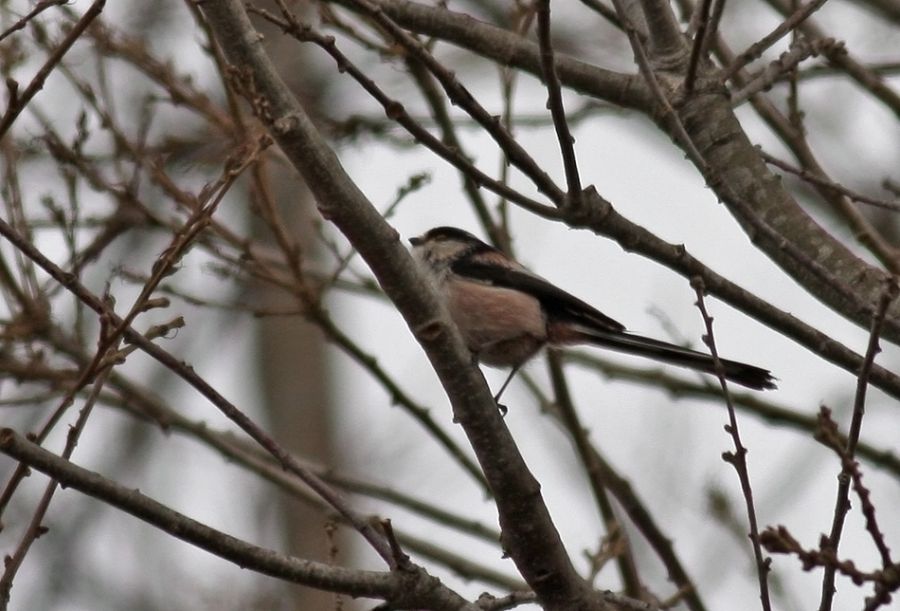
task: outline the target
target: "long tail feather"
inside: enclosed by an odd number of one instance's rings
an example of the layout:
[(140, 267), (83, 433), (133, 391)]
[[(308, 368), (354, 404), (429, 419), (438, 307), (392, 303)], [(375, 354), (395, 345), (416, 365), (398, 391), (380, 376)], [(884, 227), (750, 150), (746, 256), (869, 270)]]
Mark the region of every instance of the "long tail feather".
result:
[[(624, 333), (593, 331), (578, 331), (577, 336), (579, 340), (606, 348), (645, 357), (712, 374), (717, 374), (714, 361), (711, 355), (680, 347), (676, 345), (641, 336)], [(719, 358), (724, 370), (725, 378), (743, 386), (759, 390), (776, 388), (774, 379), (769, 370), (740, 362)]]

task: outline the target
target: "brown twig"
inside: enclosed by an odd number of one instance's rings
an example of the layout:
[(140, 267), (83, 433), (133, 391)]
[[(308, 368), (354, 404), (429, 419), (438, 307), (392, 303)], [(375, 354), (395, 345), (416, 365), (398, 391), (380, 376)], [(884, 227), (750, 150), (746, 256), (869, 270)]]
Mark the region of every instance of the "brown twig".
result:
[[(541, 215), (556, 215), (556, 210), (528, 197), (494, 179), (477, 168), (462, 152), (443, 143), (412, 118), (400, 102), (387, 96), (378, 85), (337, 48), (333, 37), (320, 34), (312, 28), (293, 17), (291, 13), (283, 20), (262, 9), (250, 7), (249, 11), (260, 16), (277, 25), (299, 40), (315, 43), (332, 56), (341, 71), (346, 71), (377, 101), (382, 105), (388, 118), (398, 123), (420, 142), (457, 168), (478, 185), (486, 188), (516, 203), (526, 209)], [(462, 87), (453, 79), (456, 90), (463, 91)], [(421, 62), (421, 56), (413, 55)], [(424, 49), (423, 54), (430, 57)]]
[[(408, 568), (403, 573), (388, 573), (345, 569), (296, 558), (250, 544), (200, 523), (172, 510), (135, 490), (124, 487), (95, 473), (77, 466), (24, 439), (11, 429), (1, 429), (0, 434), (0, 451), (54, 478), (62, 484), (104, 501), (178, 538), (245, 568), (285, 580), (352, 595), (382, 598), (402, 607), (412, 608), (419, 607), (442, 609), (456, 608), (477, 611), (475, 606), (467, 603), (443, 585), (439, 585), (421, 569)], [(431, 588), (412, 588), (412, 583), (428, 579)]]
[(622, 24), (618, 16), (614, 10), (603, 4), (598, 0), (581, 0), (582, 3), (598, 14), (615, 27), (622, 30)]
[[(106, 299), (100, 301), (103, 310), (100, 314), (101, 332), (95, 354), (80, 374), (78, 379), (65, 394), (59, 405), (34, 437), (39, 444), (43, 442), (82, 389), (93, 381), (101, 387), (110, 367), (122, 360), (127, 352), (118, 351), (110, 362), (110, 356), (137, 316), (158, 305), (151, 297), (161, 281), (168, 276), (185, 251), (206, 227), (229, 188), (248, 164), (255, 160), (260, 150), (268, 145), (267, 139), (261, 139), (256, 149), (232, 161), (219, 179), (205, 188), (195, 211), (188, 220), (174, 235), (169, 246), (155, 262), (151, 274), (126, 315), (120, 319), (115, 316), (112, 302)], [(3, 491), (0, 504), (1, 512), (26, 474), (24, 468), (20, 465), (14, 472)], [(84, 425), (79, 417), (79, 424), (72, 428), (64, 457), (68, 458)], [(54, 485), (47, 488), (42, 506), (44, 513), (54, 493)], [(151, 343), (155, 338), (152, 333), (147, 335), (138, 335), (145, 341)], [(11, 586), (11, 579), (3, 582), (7, 589)], [(29, 543), (19, 548), (28, 551)], [(78, 277), (68, 274), (74, 280)]]
[[(786, 75), (795, 72), (800, 63), (811, 57), (815, 57), (834, 48), (843, 46), (842, 42), (831, 39), (822, 39), (811, 42), (804, 38), (800, 38), (791, 44), (790, 48), (769, 64), (754, 78), (732, 94), (731, 101), (734, 106), (739, 106), (756, 94), (769, 88)], [(794, 117), (797, 113), (791, 113)]]
[(551, 37), (550, 0), (539, 0), (537, 4), (537, 28), (544, 82), (548, 93), (547, 105), (551, 114), (561, 153), (567, 183), (566, 204), (576, 210), (582, 207), (582, 187), (574, 147), (574, 139), (569, 128), (562, 97), (560, 81), (555, 69), (554, 53)]
[[(588, 443), (585, 448), (590, 454), (587, 464), (618, 502), (622, 509), (656, 554), (666, 569), (669, 578), (683, 593), (682, 597), (686, 605), (694, 611), (703, 611), (706, 607), (696, 587), (674, 548), (672, 539), (657, 522), (646, 504), (633, 488), (629, 480), (621, 475), (596, 447)], [(538, 398), (544, 409), (553, 416), (560, 417), (558, 411), (533, 383), (529, 383), (529, 388)], [(527, 375), (522, 375), (526, 382), (530, 379)]]
[(833, 190), (855, 201), (895, 212), (900, 212), (900, 201), (894, 201), (871, 197), (857, 192), (827, 178), (811, 172), (806, 169), (794, 166), (768, 153), (762, 149), (758, 149), (762, 158), (768, 163), (784, 171), (797, 176), (801, 179), (818, 186)]
[(0, 120), (0, 139), (2, 139), (18, 116), (31, 100), (43, 87), (45, 80), (87, 28), (101, 13), (105, 4), (106, 0), (95, 0), (56, 48), (41, 67), (26, 88), (19, 94), (16, 82), (8, 83), (10, 98), (7, 108)]
[[(886, 283), (872, 317), (869, 340), (865, 356), (859, 372), (854, 405), (845, 448), (847, 460), (843, 464), (839, 481), (831, 530), (822, 547), (837, 555), (846, 516), (849, 510), (849, 491), (852, 480), (851, 469), (861, 429), (869, 380), (875, 357), (880, 350), (879, 339), (881, 330), (887, 310), (900, 291), (896, 278), (891, 278)], [(821, 598), (819, 611), (828, 611), (832, 608), (834, 591), (835, 568), (826, 566), (823, 577)]]
[[(185, 363), (172, 355), (130, 327), (123, 327), (122, 332), (125, 340), (137, 345), (145, 352), (178, 375), (197, 390), (278, 460), (288, 469), (295, 473), (352, 524), (355, 528), (387, 562), (392, 562), (390, 550), (383, 538), (336, 493), (316, 476), (301, 466), (268, 434)], [(20, 236), (8, 223), (0, 218), (0, 233), (18, 249), (98, 314), (107, 316), (118, 327), (123, 321), (78, 280), (58, 267), (29, 242)]]
[(355, 0), (354, 4), (394, 37), (394, 39), (418, 60), (438, 79), (451, 101), (460, 107), (476, 120), (506, 154), (510, 161), (534, 183), (537, 189), (547, 197), (558, 207), (562, 206), (565, 200), (565, 194), (531, 156), (471, 94), (458, 80), (452, 71), (443, 66), (429, 51), (425, 46), (401, 28), (382, 11), (379, 7), (368, 0)]
[[(877, 74), (870, 70), (853, 55), (842, 47), (826, 54), (829, 62), (842, 70), (851, 78), (880, 101), (896, 116), (900, 116), (900, 94), (888, 83)], [(811, 19), (807, 19), (797, 26), (806, 37), (813, 39), (831, 38)], [(784, 15), (789, 13), (790, 5), (784, 0), (765, 0), (773, 7)]]
[[(689, 382), (660, 368), (641, 368), (622, 365), (585, 352), (565, 351), (564, 356), (565, 361), (587, 368), (613, 380), (645, 385), (663, 390), (675, 399), (688, 398), (717, 403), (721, 402), (721, 389), (711, 382), (699, 383)], [(732, 397), (735, 407), (743, 413), (757, 418), (767, 423), (813, 435), (818, 423), (816, 417), (803, 414), (796, 408), (791, 408), (760, 397), (758, 392), (733, 392)], [(857, 454), (874, 466), (884, 470), (894, 477), (900, 478), (900, 457), (891, 449), (878, 448), (861, 440), (857, 446)]]
[(738, 475), (745, 502), (750, 531), (749, 535), (755, 557), (762, 608), (766, 611), (771, 611), (771, 603), (769, 595), (768, 576), (771, 560), (763, 556), (760, 540), (752, 489), (746, 457), (748, 449), (742, 444), (734, 406), (724, 374), (724, 369), (718, 355), (712, 326), (713, 320), (707, 311), (704, 298), (705, 289), (702, 280), (698, 277), (690, 281), (697, 297), (696, 304), (702, 316), (706, 330), (703, 340), (707, 345), (714, 360), (728, 414), (729, 423), (725, 428), (732, 438), (735, 452), (726, 452), (722, 454), (723, 459), (734, 467)]
[(760, 56), (766, 50), (787, 34), (795, 30), (798, 26), (823, 5), (828, 0), (812, 0), (798, 8), (786, 19), (777, 26), (768, 34), (737, 55), (732, 62), (724, 71), (722, 79), (726, 81), (732, 79), (734, 75)]
[(615, 561), (624, 585), (624, 594), (633, 598), (641, 598), (645, 591), (628, 537), (613, 510), (602, 475), (603, 471), (597, 460), (586, 431), (579, 418), (566, 382), (559, 353), (551, 351), (548, 356), (548, 363), (555, 400), (556, 414), (572, 440), (584, 468), (598, 509), (608, 536), (621, 551), (616, 554)]
[[(471, 159), (463, 143), (457, 135), (456, 129), (447, 107), (447, 102), (434, 77), (418, 62), (407, 55), (407, 65), (414, 80), (431, 110), (432, 115), (441, 132), (441, 139), (451, 150), (456, 151), (465, 159)], [(505, 251), (509, 248), (509, 239), (494, 220), (477, 182), (470, 173), (460, 169), (460, 175), (465, 193), (483, 229), (493, 244)], [(500, 184), (508, 184), (501, 179)]]
[(865, 520), (866, 527), (881, 558), (883, 568), (887, 569), (894, 564), (883, 533), (878, 525), (875, 508), (868, 489), (862, 482), (862, 473), (859, 464), (848, 450), (848, 439), (840, 434), (837, 424), (831, 417), (831, 410), (823, 405), (820, 409), (816, 439), (834, 451), (841, 460), (842, 471), (838, 481), (845, 479), (847, 474), (851, 478), (854, 491), (860, 499), (861, 510)]
[[(0, 578), (0, 604), (5, 607), (9, 600), (13, 581), (26, 555), (37, 538), (45, 533), (47, 528), (42, 524), (59, 484), (58, 480), (52, 479), (47, 485), (41, 498), (33, 513), (32, 518), (23, 536), (12, 555), (7, 557), (3, 574)], [(67, 460), (71, 457), (110, 371), (111, 367), (107, 366), (96, 378), (90, 394), (81, 409), (75, 423), (68, 431), (62, 457)], [(65, 398), (63, 403), (70, 403), (74, 393)]]
[(879, 580), (879, 574), (865, 572), (858, 569), (851, 560), (841, 560), (835, 555), (834, 550), (827, 547), (809, 550), (805, 549), (784, 526), (766, 528), (761, 535), (761, 539), (768, 552), (775, 554), (794, 554), (801, 560), (804, 570), (808, 570), (814, 567), (830, 567), (860, 584)]
[(66, 4), (67, 0), (41, 0), (35, 4), (34, 8), (1, 33), (0, 34), (0, 43), (7, 37), (17, 31), (24, 29), (28, 23), (48, 8), (61, 5)]

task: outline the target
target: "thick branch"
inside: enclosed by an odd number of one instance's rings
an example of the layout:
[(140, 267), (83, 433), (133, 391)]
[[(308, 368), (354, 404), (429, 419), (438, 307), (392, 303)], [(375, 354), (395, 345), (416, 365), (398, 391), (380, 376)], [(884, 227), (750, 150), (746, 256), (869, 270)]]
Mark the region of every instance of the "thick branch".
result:
[[(680, 30), (679, 25), (668, 0), (639, 0), (646, 21), (648, 33), (648, 45), (651, 57), (655, 65), (659, 63), (666, 64), (670, 58), (677, 58), (683, 53), (686, 42)], [(620, 19), (626, 16), (620, 13)]]
[[(468, 15), (429, 5), (403, 0), (369, 0), (398, 24), (414, 32), (447, 41), (491, 60), (502, 66), (510, 66), (522, 69), (538, 77), (542, 75), (540, 52), (538, 45), (521, 36), (473, 18)], [(557, 75), (564, 86), (623, 107), (636, 109), (648, 112), (652, 106), (652, 99), (642, 79), (635, 75), (626, 75), (600, 68), (560, 53), (555, 53), (554, 60)], [(354, 0), (332, 0), (353, 11), (360, 11)]]
[[(585, 203), (586, 214), (580, 216), (568, 215), (564, 222), (573, 227), (581, 227), (616, 240), (622, 248), (632, 252), (636, 252), (677, 272), (686, 278), (701, 277), (706, 287), (710, 292), (734, 307), (785, 335), (821, 357), (851, 372), (857, 372), (862, 363), (862, 357), (828, 335), (803, 322), (789, 313), (778, 309), (752, 293), (729, 281), (695, 258), (681, 245), (666, 242), (643, 227), (628, 220), (600, 198), (595, 196), (589, 186), (585, 195), (598, 201)], [(900, 398), (900, 376), (884, 367), (873, 365), (869, 381), (892, 396)]]
[[(722, 90), (716, 90), (706, 83), (703, 90), (709, 93), (693, 97), (677, 109), (685, 128), (708, 166), (707, 179), (721, 200), (726, 203), (758, 246), (811, 294), (857, 324), (867, 326), (871, 315), (871, 304), (877, 301), (884, 273), (856, 256), (812, 219), (797, 203), (774, 175), (768, 171), (735, 117)], [(416, 32), (449, 41), (505, 65), (513, 65), (538, 76), (542, 75), (539, 46), (515, 35), (458, 13), (403, 0), (371, 0), (396, 22)], [(652, 95), (641, 77), (628, 77), (597, 69), (557, 54), (555, 60), (559, 80), (566, 87), (647, 113), (669, 132), (672, 126), (656, 113)], [(894, 304), (885, 321), (883, 339), (900, 343), (900, 305)], [(814, 261), (817, 269), (831, 272), (828, 279), (791, 255), (784, 245), (791, 245), (794, 251), (807, 253), (807, 261)], [(758, 220), (768, 225), (780, 239), (759, 235), (747, 214), (751, 210)], [(353, 0), (334, 0), (352, 10)]]
[[(858, 324), (867, 325), (882, 289), (885, 273), (858, 257), (821, 226), (800, 207), (778, 178), (770, 172), (738, 122), (725, 95), (711, 92), (686, 101), (678, 110), (679, 117), (707, 166), (706, 180), (744, 228), (751, 240), (804, 288), (824, 303)], [(883, 337), (900, 343), (900, 307), (894, 304), (885, 320)], [(769, 233), (759, 230), (760, 223), (772, 229)], [(797, 258), (798, 251), (806, 256), (805, 261)]]
[[(400, 572), (390, 573), (346, 569), (284, 555), (246, 542), (207, 526), (173, 510), (135, 490), (124, 487), (96, 473), (80, 467), (26, 440), (11, 429), (1, 429), (0, 434), (0, 451), (52, 477), (64, 486), (73, 488), (118, 508), (178, 538), (247, 569), (278, 578), (330, 591), (352, 595), (374, 597), (392, 601), (409, 601), (415, 588), (414, 573), (406, 574)], [(423, 571), (415, 579), (420, 580), (418, 597), (425, 593), (424, 584), (430, 584), (432, 592), (444, 594), (431, 599), (432, 605), (442, 599), (441, 609), (465, 609), (465, 601), (442, 587), (438, 587)], [(419, 598), (418, 605), (427, 605), (427, 598)]]
[(244, 92), (282, 149), (301, 174), (315, 196), (320, 212), (343, 232), (366, 261), (387, 295), (395, 304), (427, 354), (449, 396), (457, 421), (463, 425), (497, 500), (505, 548), (542, 602), (551, 609), (570, 604), (586, 609), (601, 609), (604, 605), (575, 571), (540, 494), (540, 486), (529, 472), (499, 414), (492, 397), (478, 369), (471, 364), (470, 355), (430, 286), (418, 273), (408, 252), (400, 245), (396, 232), (388, 225), (345, 172), (327, 143), (276, 73), (246, 15), (241, 1), (226, 0), (202, 5), (209, 23), (241, 83), (251, 88)]

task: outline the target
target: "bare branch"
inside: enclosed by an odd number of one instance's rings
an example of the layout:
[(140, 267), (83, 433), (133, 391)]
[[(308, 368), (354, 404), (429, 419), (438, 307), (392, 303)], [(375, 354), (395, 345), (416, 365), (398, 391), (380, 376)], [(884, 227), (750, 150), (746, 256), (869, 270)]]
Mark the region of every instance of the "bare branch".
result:
[[(893, 278), (886, 283), (871, 322), (870, 336), (864, 361), (860, 368), (852, 416), (846, 443), (846, 458), (843, 462), (838, 488), (832, 525), (827, 541), (823, 541), (823, 549), (837, 555), (846, 515), (849, 510), (849, 489), (852, 481), (851, 472), (864, 414), (868, 381), (875, 357), (880, 350), (879, 339), (886, 312), (900, 291), (896, 278)], [(835, 567), (826, 565), (822, 585), (822, 596), (819, 607), (820, 611), (829, 611), (832, 606), (834, 591)], [(887, 563), (891, 564), (888, 556)]]
[(538, 4), (537, 10), (538, 20), (538, 38), (541, 51), (541, 60), (544, 78), (548, 93), (547, 106), (551, 113), (559, 144), (564, 166), (568, 189), (566, 196), (568, 204), (577, 209), (582, 205), (581, 196), (582, 189), (574, 147), (574, 138), (569, 129), (561, 92), (561, 86), (555, 70), (554, 53), (551, 38), (550, 15), (550, 0), (541, 0)]
[(67, 0), (41, 0), (35, 4), (33, 9), (10, 26), (0, 34), (0, 42), (17, 31), (24, 29), (29, 22), (47, 9), (56, 6), (66, 4)]
[(260, 427), (202, 378), (188, 365), (130, 327), (122, 325), (122, 320), (101, 300), (94, 295), (76, 278), (60, 269), (0, 218), (0, 233), (24, 254), (47, 272), (60, 284), (77, 296), (83, 303), (102, 316), (106, 317), (115, 325), (120, 328), (125, 340), (140, 347), (143, 351), (180, 376), (209, 400), (287, 468), (296, 474), (352, 524), (387, 561), (391, 558), (390, 551), (382, 537), (374, 531), (365, 519), (355, 513), (337, 493), (332, 490), (319, 478), (300, 465)]
[(732, 103), (737, 107), (754, 95), (769, 88), (776, 82), (780, 80), (786, 75), (796, 70), (800, 63), (811, 57), (815, 57), (823, 53), (830, 52), (832, 48), (842, 46), (841, 42), (830, 39), (822, 39), (811, 43), (804, 38), (800, 38), (796, 43), (791, 45), (789, 50), (780, 55), (778, 59), (772, 62), (753, 79), (732, 94)]
[(731, 435), (734, 446), (734, 452), (723, 452), (722, 458), (734, 467), (738, 475), (746, 507), (750, 531), (749, 536), (755, 557), (761, 603), (764, 611), (771, 611), (768, 578), (770, 570), (771, 559), (763, 556), (748, 466), (746, 458), (747, 448), (743, 445), (739, 430), (734, 406), (725, 377), (724, 369), (718, 355), (713, 329), (713, 320), (706, 309), (704, 297), (705, 290), (702, 279), (698, 277), (690, 281), (697, 297), (696, 304), (702, 316), (706, 330), (703, 340), (707, 345), (714, 360), (728, 413), (729, 423), (724, 429)]
[[(390, 573), (344, 569), (289, 556), (245, 542), (180, 514), (135, 490), (126, 488), (95, 473), (77, 466), (29, 442), (10, 429), (1, 429), (0, 434), (0, 451), (52, 477), (63, 485), (97, 498), (130, 514), (168, 533), (238, 565), (274, 577), (335, 592), (386, 599), (399, 607), (409, 605), (440, 609), (465, 609), (473, 611), (477, 609), (443, 586), (435, 587), (435, 580), (422, 570), (409, 568), (402, 572)], [(428, 579), (432, 587), (416, 588), (414, 584)]]
[[(706, 47), (707, 35), (711, 36), (715, 36), (715, 29), (710, 29), (710, 14), (712, 7), (712, 0), (701, 0), (698, 10), (697, 25), (697, 31), (694, 35), (694, 41), (691, 47), (691, 55), (688, 61), (688, 68), (687, 73), (684, 78), (684, 90), (689, 96), (694, 89), (694, 81), (697, 77), (697, 70), (706, 53)], [(717, 4), (720, 6), (725, 2), (723, 0)]]
[[(502, 65), (519, 68), (537, 76), (542, 74), (539, 46), (534, 42), (468, 16), (439, 6), (402, 0), (370, 0), (369, 4), (376, 7), (397, 24), (416, 32), (450, 42)], [(651, 98), (639, 75), (626, 75), (603, 69), (558, 53), (555, 57), (556, 70), (561, 82), (568, 88), (591, 95), (622, 107), (647, 111), (651, 109)], [(333, 0), (333, 2), (356, 12), (361, 12), (356, 0)]]
[(524, 148), (509, 133), (496, 118), (484, 108), (458, 80), (453, 72), (444, 67), (422, 44), (387, 17), (378, 5), (367, 0), (358, 0), (354, 3), (389, 32), (393, 37), (400, 44), (428, 69), (440, 82), (451, 101), (459, 106), (475, 119), (488, 134), (494, 139), (510, 161), (534, 183), (538, 190), (551, 200), (558, 207), (564, 206), (565, 194)]
[(760, 154), (766, 162), (780, 169), (797, 176), (801, 179), (815, 185), (836, 191), (854, 201), (895, 212), (900, 212), (900, 201), (875, 198), (859, 193), (831, 180), (811, 172), (803, 168), (799, 168), (779, 159), (760, 149)]
[[(240, 2), (231, 0), (203, 6), (206, 15), (235, 72), (254, 84), (254, 94), (266, 100), (265, 107), (256, 106), (260, 117), (313, 190), (321, 213), (339, 227), (361, 254), (424, 348), (452, 402), (455, 418), (464, 427), (497, 500), (503, 534), (503, 545), (544, 604), (552, 606), (578, 600), (587, 608), (600, 608), (601, 603), (574, 570), (539, 492), (539, 486), (526, 467), (499, 414), (482, 376), (471, 363), (467, 349), (427, 282), (420, 277), (408, 252), (399, 245), (396, 235), (350, 179), (305, 112), (298, 106), (268, 60)], [(428, 57), (416, 42), (407, 47), (427, 62)], [(378, 21), (393, 31), (396, 26), (382, 19)], [(401, 40), (409, 42), (399, 31)]]
[[(667, 65), (683, 53), (685, 49), (685, 42), (671, 5), (668, 0), (639, 0), (647, 26), (648, 32), (647, 41), (651, 59), (661, 65)], [(624, 22), (627, 18), (619, 0), (613, 0), (620, 18)]]
[(10, 93), (10, 99), (6, 110), (0, 120), (0, 140), (4, 137), (15, 120), (32, 99), (43, 87), (45, 80), (87, 28), (101, 13), (105, 4), (106, 0), (95, 0), (43, 64), (24, 91), (18, 93), (17, 84), (13, 81), (7, 83)]
[(253, 8), (253, 12), (284, 28), (286, 32), (303, 41), (311, 41), (320, 46), (332, 56), (342, 70), (348, 72), (375, 99), (382, 105), (388, 118), (397, 122), (419, 141), (456, 167), (476, 185), (484, 187), (542, 216), (551, 216), (555, 214), (552, 208), (542, 204), (495, 180), (480, 170), (457, 148), (446, 145), (436, 138), (411, 117), (400, 102), (389, 97), (361, 70), (354, 65), (337, 47), (333, 38), (317, 33), (310, 27), (297, 21), (281, 21), (264, 11)]
[(722, 80), (730, 80), (736, 73), (761, 56), (764, 51), (773, 45), (786, 35), (794, 30), (813, 13), (823, 6), (827, 0), (811, 0), (796, 9), (792, 14), (768, 34), (741, 53), (737, 55), (730, 65), (725, 70)]

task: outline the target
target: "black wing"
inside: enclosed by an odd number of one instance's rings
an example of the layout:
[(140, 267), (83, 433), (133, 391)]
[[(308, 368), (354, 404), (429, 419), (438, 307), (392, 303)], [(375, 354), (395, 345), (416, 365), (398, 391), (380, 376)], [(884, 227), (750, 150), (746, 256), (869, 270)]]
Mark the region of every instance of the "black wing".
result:
[(517, 290), (534, 296), (551, 316), (566, 319), (589, 328), (620, 333), (625, 330), (624, 325), (605, 315), (590, 305), (538, 276), (525, 271), (469, 261), (459, 260), (451, 266), (452, 271), (458, 275), (497, 286)]

